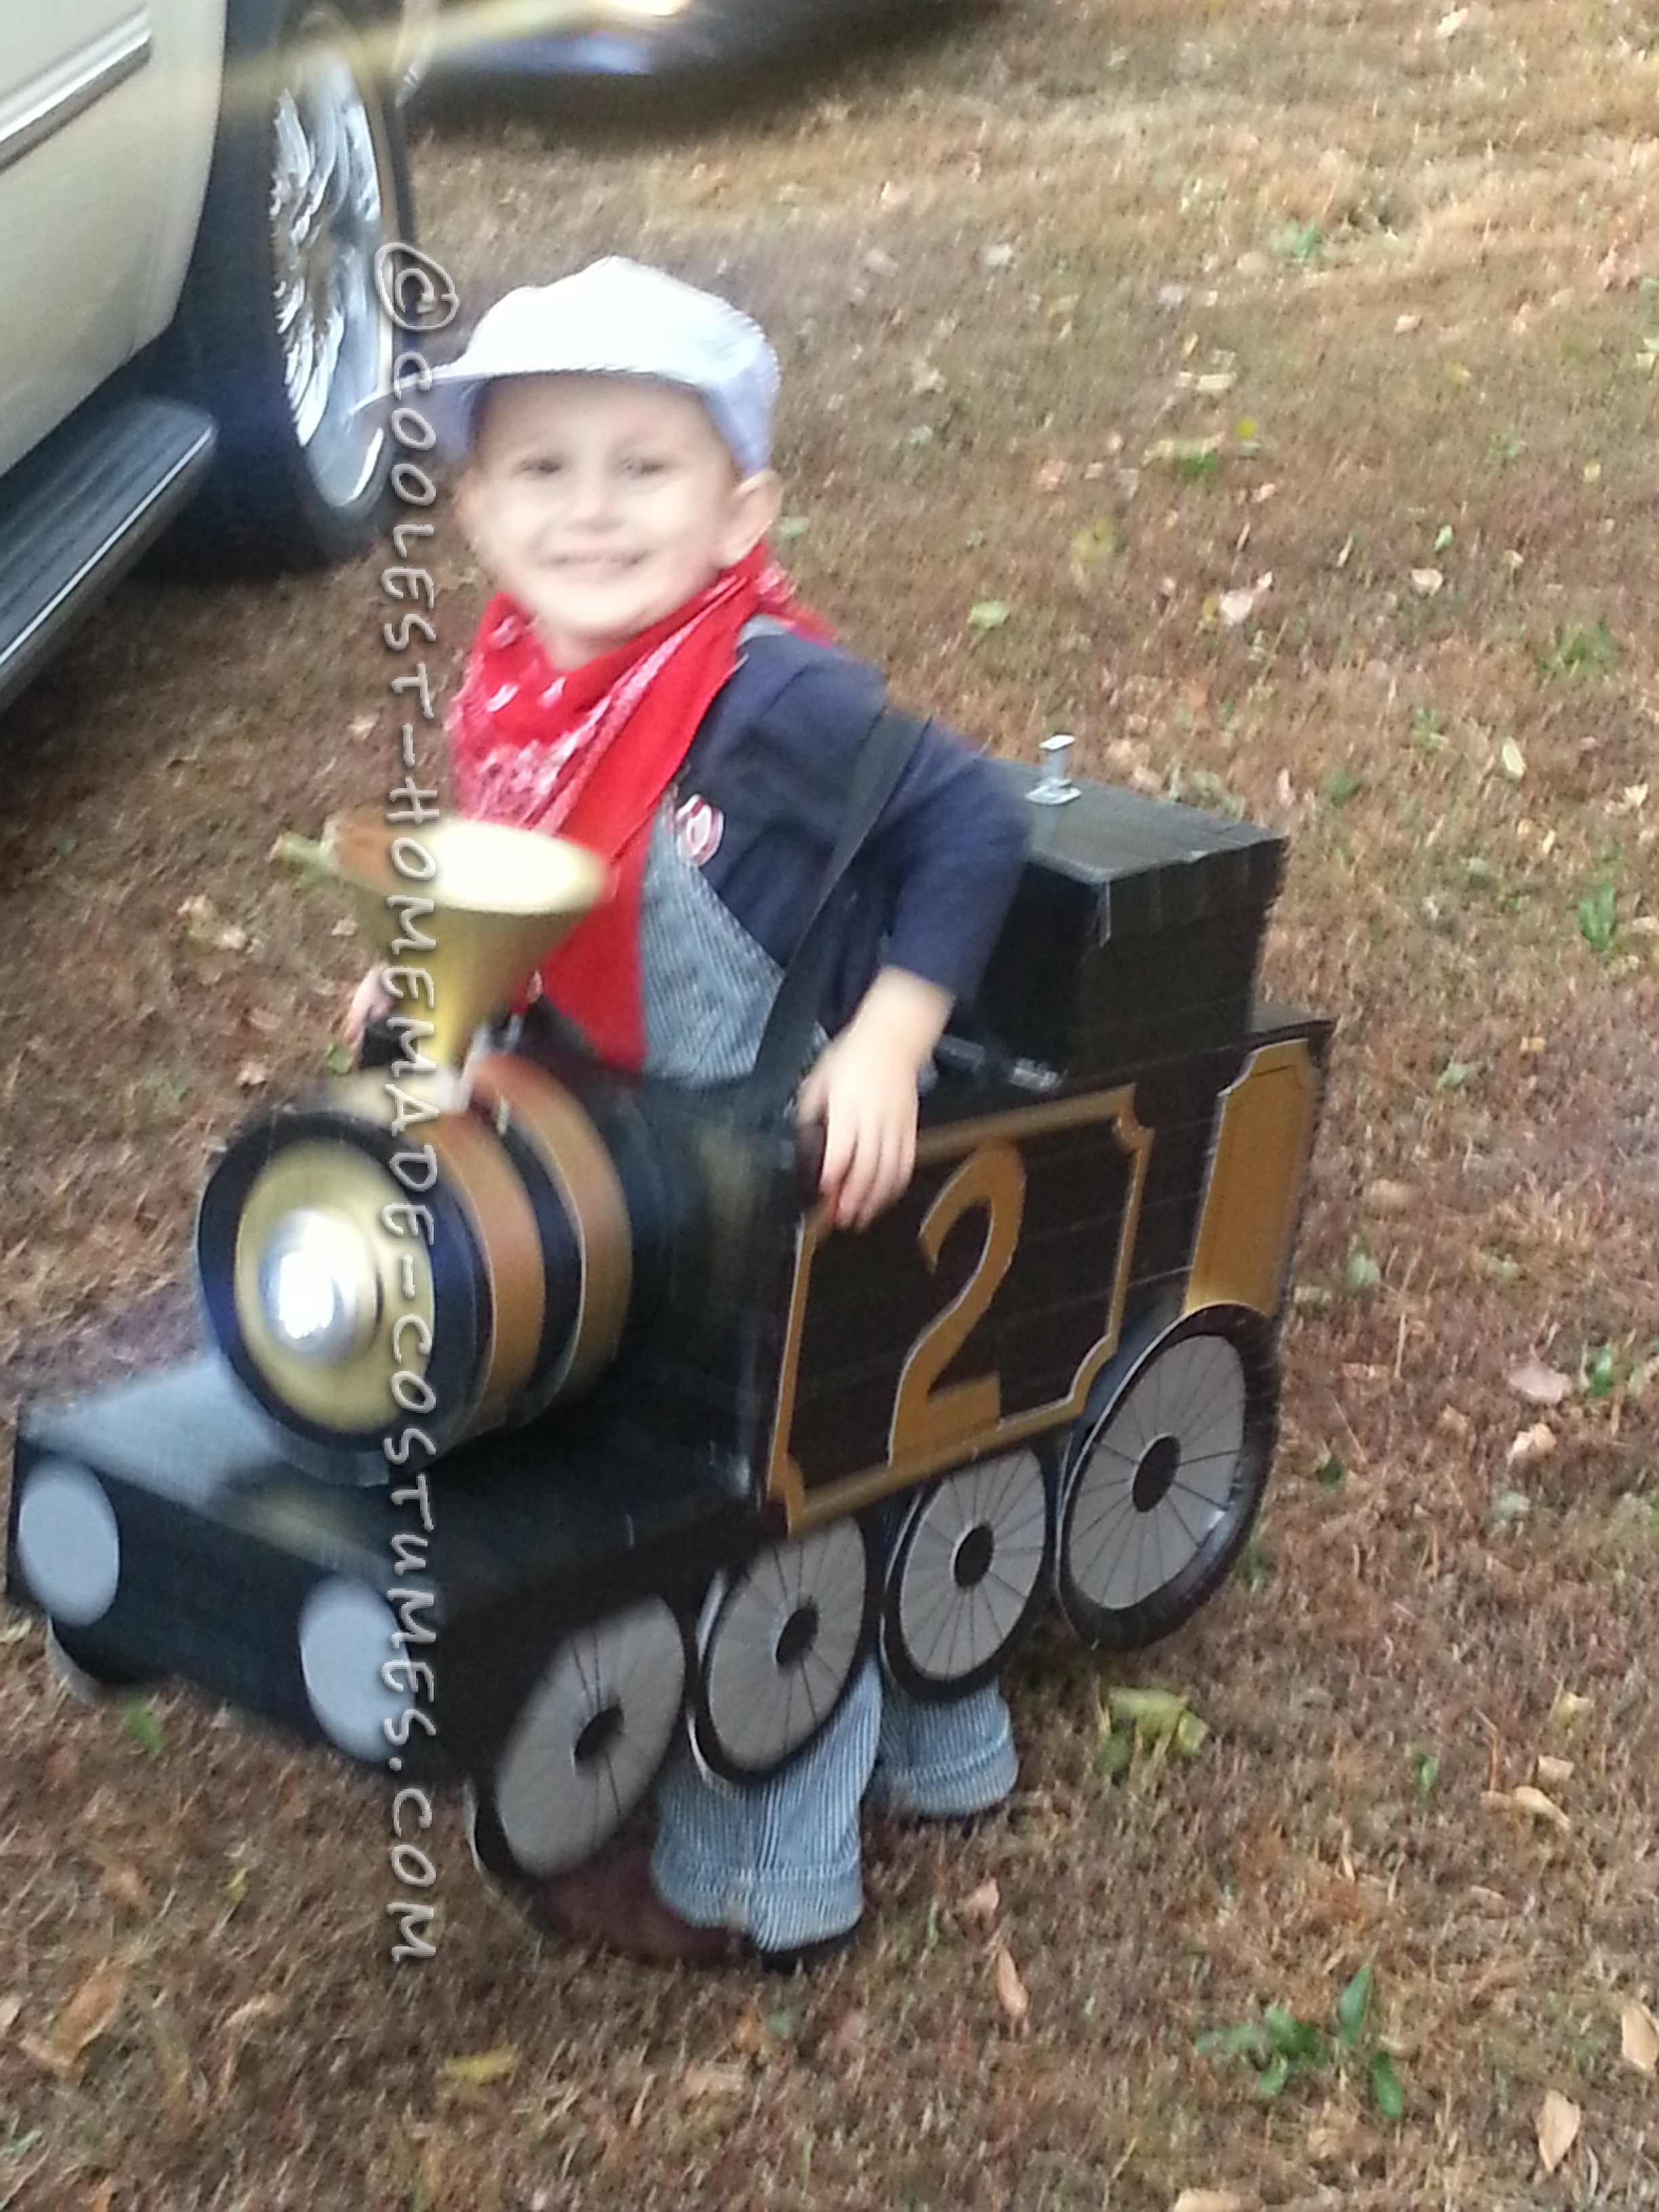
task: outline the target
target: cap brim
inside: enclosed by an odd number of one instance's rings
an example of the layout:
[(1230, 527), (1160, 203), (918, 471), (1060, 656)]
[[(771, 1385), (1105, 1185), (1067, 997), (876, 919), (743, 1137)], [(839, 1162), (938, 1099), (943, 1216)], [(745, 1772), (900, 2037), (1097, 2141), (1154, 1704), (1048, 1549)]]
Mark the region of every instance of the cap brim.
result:
[(423, 418), (434, 432), (436, 453), (447, 463), (465, 462), (470, 447), (474, 412), (483, 385), (493, 379), (466, 369), (459, 362), (430, 370), (427, 390), (411, 383), (397, 391), (380, 391), (359, 401), (352, 411), (356, 416), (373, 412), (388, 419), (393, 409), (405, 410)]

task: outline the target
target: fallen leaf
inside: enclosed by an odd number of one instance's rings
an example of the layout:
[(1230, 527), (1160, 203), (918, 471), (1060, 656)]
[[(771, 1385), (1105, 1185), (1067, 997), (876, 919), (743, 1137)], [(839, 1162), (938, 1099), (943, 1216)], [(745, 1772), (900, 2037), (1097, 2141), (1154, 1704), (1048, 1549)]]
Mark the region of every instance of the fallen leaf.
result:
[(1149, 1749), (1175, 1739), (1182, 1720), (1191, 1711), (1188, 1698), (1180, 1693), (1152, 1688), (1115, 1687), (1108, 1691), (1107, 1709), (1110, 1721), (1129, 1728)]
[(1534, 1818), (1547, 1821), (1563, 1832), (1570, 1832), (1571, 1822), (1567, 1814), (1541, 1790), (1531, 1784), (1521, 1784), (1507, 1792), (1490, 1791), (1486, 1793), (1486, 1802), (1522, 1811)]
[(1540, 1753), (1535, 1759), (1535, 1769), (1539, 1783), (1552, 1786), (1560, 1786), (1571, 1779), (1576, 1766), (1573, 1761)]
[(1111, 559), (1118, 549), (1118, 533), (1111, 517), (1102, 517), (1076, 532), (1070, 541), (1070, 569), (1074, 580), (1080, 584), (1087, 583), (1101, 564)]
[(988, 1878), (963, 1900), (958, 1909), (960, 1916), (964, 1919), (979, 1924), (988, 1925), (994, 1922), (1001, 1906), (999, 1885), (994, 1878)]
[(1528, 1402), (1552, 1407), (1561, 1404), (1571, 1393), (1573, 1385), (1569, 1376), (1545, 1363), (1534, 1354), (1529, 1354), (1526, 1359), (1506, 1370), (1504, 1378), (1509, 1387)]
[(988, 271), (1001, 271), (1012, 266), (1015, 258), (1015, 247), (1008, 242), (994, 242), (983, 248), (981, 256), (981, 264)]
[(1180, 469), (1196, 470), (1218, 455), (1224, 442), (1224, 434), (1218, 433), (1200, 438), (1160, 438), (1144, 450), (1143, 465), (1148, 466), (1163, 465)]
[(1364, 1204), (1368, 1211), (1384, 1215), (1401, 1216), (1411, 1213), (1419, 1203), (1419, 1193), (1416, 1188), (1407, 1183), (1385, 1179), (1376, 1179), (1367, 1185), (1364, 1194)]
[(899, 264), (893, 256), (879, 246), (871, 248), (863, 258), (862, 266), (867, 274), (880, 276), (890, 276), (896, 274)]
[(447, 2079), (468, 2087), (480, 2087), (512, 2075), (519, 2061), (515, 2047), (501, 2046), (488, 2051), (446, 2059), (441, 2070)]
[(1520, 745), (1511, 738), (1504, 740), (1500, 749), (1500, 763), (1504, 774), (1511, 781), (1519, 782), (1524, 778), (1527, 765)]
[(264, 1063), (252, 1059), (242, 1062), (237, 1070), (236, 1079), (239, 1087), (246, 1090), (261, 1087), (269, 1081), (270, 1070)]
[(1243, 2200), (1229, 2190), (1188, 2189), (1182, 2191), (1172, 2207), (1172, 2212), (1243, 2212)]
[(681, 2083), (684, 2095), (693, 2099), (712, 2099), (741, 2094), (748, 2086), (750, 2077), (749, 2069), (742, 2063), (727, 2062), (695, 2063), (688, 2068)]
[(1591, 1709), (1594, 1700), (1589, 1697), (1564, 1688), (1558, 1695), (1553, 1705), (1549, 1718), (1550, 1725), (1564, 1729), (1569, 1728), (1584, 1713)]
[(22, 2008), (21, 1999), (15, 1996), (0, 1998), (0, 2035), (7, 2033), (18, 2018)]
[(1621, 2054), (1626, 2062), (1650, 2078), (1659, 2069), (1659, 2022), (1646, 2005), (1635, 1999), (1626, 1999), (1621, 2008)]
[(970, 608), (968, 617), (968, 625), (970, 629), (981, 634), (1000, 629), (1009, 621), (1010, 610), (1006, 604), (997, 600), (981, 600)]
[(1429, 598), (1437, 595), (1443, 587), (1444, 580), (1443, 571), (1432, 567), (1413, 568), (1410, 572), (1410, 580), (1413, 589), (1419, 596)]
[(219, 2032), (222, 2041), (229, 2039), (256, 2021), (281, 2014), (285, 2008), (284, 2000), (274, 1995), (264, 1994), (246, 2001), (234, 2008), (228, 2016)]
[(1462, 28), (1468, 20), (1469, 10), (1466, 6), (1449, 11), (1437, 22), (1435, 35), (1437, 39), (1443, 41), (1450, 39)]
[(945, 380), (936, 366), (923, 358), (913, 363), (910, 390), (913, 397), (923, 397), (942, 392), (945, 387)]
[(1394, 327), (1395, 335), (1407, 335), (1414, 332), (1421, 326), (1422, 316), (1419, 313), (1405, 313), (1397, 316)]
[(24, 2045), (32, 2057), (64, 2080), (74, 2079), (82, 2054), (112, 2026), (122, 2006), (129, 1980), (127, 1969), (112, 1959), (96, 1968), (66, 2005), (44, 2044), (31, 2039)]
[(997, 1997), (1005, 2014), (1013, 2026), (1022, 2025), (1028, 2016), (1030, 2006), (1029, 1996), (1011, 1953), (1006, 1946), (999, 1946), (995, 1960), (995, 1981)]
[(1230, 628), (1238, 627), (1247, 621), (1255, 606), (1257, 595), (1253, 589), (1243, 587), (1231, 590), (1221, 595), (1218, 604), (1218, 611), (1222, 625)]
[(1510, 1464), (1525, 1464), (1552, 1455), (1557, 1446), (1554, 1433), (1547, 1424), (1540, 1422), (1516, 1435), (1509, 1448), (1508, 1459)]
[(1052, 494), (1059, 490), (1068, 480), (1072, 472), (1069, 463), (1056, 457), (1050, 457), (1039, 465), (1034, 475), (1034, 488), (1042, 494)]
[(1582, 2122), (1581, 2107), (1559, 2092), (1552, 2090), (1547, 2094), (1537, 2116), (1536, 2129), (1539, 2153), (1547, 2175), (1553, 2175), (1577, 2138)]

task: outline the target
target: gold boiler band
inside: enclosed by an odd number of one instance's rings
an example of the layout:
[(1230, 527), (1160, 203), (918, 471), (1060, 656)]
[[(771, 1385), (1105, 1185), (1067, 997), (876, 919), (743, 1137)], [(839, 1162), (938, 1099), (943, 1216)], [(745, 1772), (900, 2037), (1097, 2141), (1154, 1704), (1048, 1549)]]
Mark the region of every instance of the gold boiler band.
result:
[(632, 1289), (632, 1237), (624, 1195), (615, 1165), (582, 1108), (556, 1079), (531, 1063), (511, 1054), (490, 1052), (471, 1062), (469, 1073), (474, 1109), (503, 1131), (510, 1125), (535, 1155), (558, 1193), (576, 1241), (580, 1274), (578, 1311), (569, 1339), (546, 1395), (550, 1397), (577, 1390), (599, 1374), (613, 1357), (627, 1317)]
[(490, 1328), (480, 1361), (477, 1386), (465, 1433), (475, 1434), (496, 1425), (509, 1414), (532, 1378), (545, 1316), (545, 1282), (540, 1239), (532, 1205), (510, 1159), (490, 1129), (472, 1114), (444, 1114), (422, 1127), (421, 1135), (437, 1156), (445, 1188), (458, 1200), (471, 1227), (489, 1292)]

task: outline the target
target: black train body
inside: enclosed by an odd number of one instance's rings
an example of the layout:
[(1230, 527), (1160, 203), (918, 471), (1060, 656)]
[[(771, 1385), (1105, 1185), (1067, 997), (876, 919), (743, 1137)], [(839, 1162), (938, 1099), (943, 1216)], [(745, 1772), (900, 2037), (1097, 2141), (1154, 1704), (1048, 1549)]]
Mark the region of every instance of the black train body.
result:
[[(684, 1715), (699, 1756), (728, 1778), (767, 1772), (811, 1739), (871, 1647), (915, 1694), (959, 1696), (987, 1679), (1045, 1595), (1089, 1644), (1127, 1650), (1177, 1628), (1224, 1581), (1255, 1519), (1277, 1437), (1277, 1340), (1330, 1024), (1255, 1002), (1258, 952), (1284, 860), (1277, 836), (1139, 795), (1085, 785), (1069, 805), (1030, 806), (1031, 854), (977, 1002), (954, 1024), (923, 1108), (915, 1179), (905, 1197), (864, 1235), (826, 1232), (804, 1187), (793, 1132), (745, 1117), (738, 1101), (629, 1081), (566, 1056), (537, 1025), (483, 1066), (470, 1109), (392, 1138), (362, 1074), (339, 1095), (272, 1116), (234, 1142), (204, 1198), (199, 1236), (204, 1300), (218, 1351), (22, 1419), (12, 1493), (8, 1590), (46, 1613), (60, 1657), (100, 1683), (175, 1676), (395, 1774), (460, 1773), (472, 1787), (479, 1854), (502, 1871), (553, 1872), (591, 1851), (640, 1798)], [(420, 1311), (392, 1341), (423, 1356), (343, 1424), (273, 1373), (237, 1316), (252, 1231), (346, 1164), (370, 1176), (437, 1129), (445, 1160), (423, 1243)]]

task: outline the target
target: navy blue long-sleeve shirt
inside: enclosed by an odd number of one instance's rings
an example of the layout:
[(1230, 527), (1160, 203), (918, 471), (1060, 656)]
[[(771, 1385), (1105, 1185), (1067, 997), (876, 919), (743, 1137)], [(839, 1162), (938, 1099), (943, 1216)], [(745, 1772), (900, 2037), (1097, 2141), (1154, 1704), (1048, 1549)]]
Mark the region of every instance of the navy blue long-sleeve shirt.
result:
[[(842, 821), (856, 754), (884, 700), (877, 671), (836, 649), (787, 633), (765, 632), (745, 639), (738, 667), (710, 708), (675, 781), (678, 847), (743, 927), (781, 965), (787, 965), (817, 899)], [(835, 893), (836, 959), (820, 1018), (831, 1035), (849, 1019), (879, 967), (901, 967), (963, 999), (976, 988), (1017, 884), (1025, 849), (1025, 826), (1004, 783), (984, 757), (942, 729), (928, 725), (866, 844)]]

